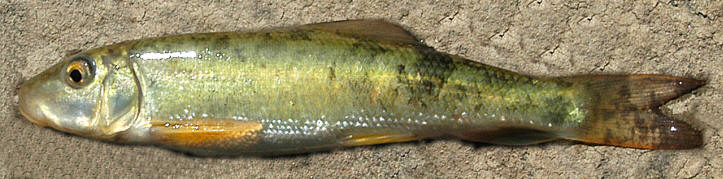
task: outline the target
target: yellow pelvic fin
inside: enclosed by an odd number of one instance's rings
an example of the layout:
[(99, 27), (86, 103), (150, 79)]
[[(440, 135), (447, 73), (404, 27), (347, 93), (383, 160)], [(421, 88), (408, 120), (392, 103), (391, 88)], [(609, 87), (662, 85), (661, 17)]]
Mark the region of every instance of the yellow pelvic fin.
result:
[(415, 140), (419, 139), (417, 136), (409, 133), (377, 133), (373, 134), (354, 134), (350, 135), (344, 140), (342, 145), (347, 146), (356, 146), (371, 145), (389, 143), (403, 142)]

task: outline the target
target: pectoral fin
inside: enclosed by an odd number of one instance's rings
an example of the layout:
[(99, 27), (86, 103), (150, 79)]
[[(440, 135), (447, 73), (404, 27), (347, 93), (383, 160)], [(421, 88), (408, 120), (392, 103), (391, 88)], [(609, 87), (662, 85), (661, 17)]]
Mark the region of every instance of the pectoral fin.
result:
[(262, 129), (262, 125), (258, 122), (244, 121), (239, 121), (228, 119), (192, 119), (194, 120), (182, 121), (154, 122), (151, 128), (151, 135), (159, 142), (168, 146), (183, 149), (231, 149), (229, 148), (248, 146), (254, 144), (258, 141), (258, 132)]

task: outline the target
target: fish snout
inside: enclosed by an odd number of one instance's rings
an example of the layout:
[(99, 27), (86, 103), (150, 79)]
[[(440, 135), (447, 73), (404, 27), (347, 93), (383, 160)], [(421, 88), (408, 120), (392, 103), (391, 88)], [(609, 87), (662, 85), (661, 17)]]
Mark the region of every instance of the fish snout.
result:
[(19, 101), (18, 105), (20, 113), (28, 120), (33, 123), (37, 125), (45, 127), (50, 125), (48, 120), (46, 116), (38, 103), (40, 99), (36, 99), (38, 98), (37, 92), (34, 92), (32, 86), (36, 86), (30, 81), (25, 81), (27, 82), (21, 85), (18, 93)]

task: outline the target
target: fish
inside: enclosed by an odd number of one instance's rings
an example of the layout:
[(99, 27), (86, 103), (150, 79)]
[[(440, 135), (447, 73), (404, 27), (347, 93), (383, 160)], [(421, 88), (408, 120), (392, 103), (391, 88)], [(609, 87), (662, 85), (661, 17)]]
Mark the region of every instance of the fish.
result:
[(551, 77), (526, 75), (438, 51), (424, 44), (401, 26), (381, 20), (362, 19), (330, 22), (245, 31), (182, 34), (126, 41), (87, 50), (70, 56), (22, 84), (19, 90), (19, 110), (26, 119), (37, 125), (80, 136), (115, 143), (158, 146), (197, 156), (267, 156), (290, 155), (334, 150), (349, 147), (448, 138), (477, 143), (518, 146), (565, 140), (592, 145), (604, 145), (642, 149), (689, 149), (703, 145), (701, 131), (685, 121), (666, 116), (658, 107), (669, 101), (705, 85), (705, 80), (657, 74), (609, 74)]

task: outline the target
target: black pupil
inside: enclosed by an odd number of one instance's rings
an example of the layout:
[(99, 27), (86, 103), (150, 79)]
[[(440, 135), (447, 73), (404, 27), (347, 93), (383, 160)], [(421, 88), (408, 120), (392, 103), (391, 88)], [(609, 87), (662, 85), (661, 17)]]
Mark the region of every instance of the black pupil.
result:
[(70, 72), (70, 79), (74, 82), (79, 83), (82, 79), (82, 75), (80, 71), (76, 69), (75, 69)]

